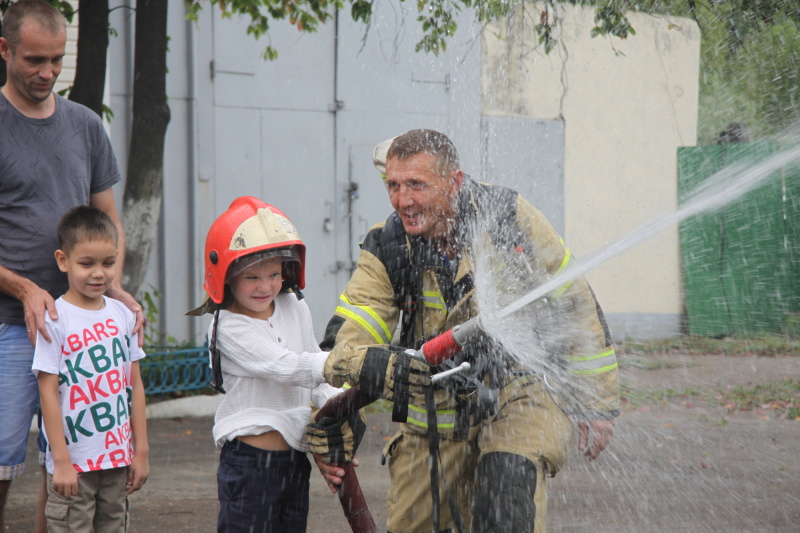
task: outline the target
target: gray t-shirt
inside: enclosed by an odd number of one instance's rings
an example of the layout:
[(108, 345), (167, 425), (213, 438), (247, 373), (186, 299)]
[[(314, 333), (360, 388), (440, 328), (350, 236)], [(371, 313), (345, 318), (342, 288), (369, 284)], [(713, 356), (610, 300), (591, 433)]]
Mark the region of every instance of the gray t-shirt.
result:
[[(32, 281), (56, 298), (68, 289), (66, 276), (57, 267), (53, 252), (58, 249), (57, 226), (60, 217), (72, 207), (89, 204), (90, 196), (108, 189), (121, 179), (110, 141), (98, 116), (87, 108), (56, 95), (56, 109), (53, 115), (45, 119), (35, 119), (27, 117), (14, 108), (0, 91), (0, 265)], [(0, 323), (24, 325), (23, 307), (21, 301), (0, 292)]]

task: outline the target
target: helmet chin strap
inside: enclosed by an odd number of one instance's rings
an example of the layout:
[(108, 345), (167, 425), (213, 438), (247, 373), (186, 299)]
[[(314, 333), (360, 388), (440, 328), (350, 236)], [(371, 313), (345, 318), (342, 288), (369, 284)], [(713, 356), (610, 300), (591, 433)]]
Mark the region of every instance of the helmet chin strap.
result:
[(291, 289), (295, 295), (297, 299), (297, 300), (301, 300), (305, 297), (304, 296), (295, 281), (291, 286)]
[(217, 305), (214, 313), (212, 334), (209, 343), (209, 350), (211, 354), (212, 378), (209, 384), (210, 387), (219, 392), (224, 394), (226, 391), (223, 387), (223, 378), (221, 368), (221, 355), (218, 348), (216, 347), (217, 333), (217, 328), (219, 319), (219, 315), (221, 306)]
[(282, 289), (283, 291), (290, 290), (294, 293), (298, 300), (302, 300), (304, 296), (301, 291), (297, 282), (297, 263), (293, 262), (285, 262), (283, 275), (285, 280)]

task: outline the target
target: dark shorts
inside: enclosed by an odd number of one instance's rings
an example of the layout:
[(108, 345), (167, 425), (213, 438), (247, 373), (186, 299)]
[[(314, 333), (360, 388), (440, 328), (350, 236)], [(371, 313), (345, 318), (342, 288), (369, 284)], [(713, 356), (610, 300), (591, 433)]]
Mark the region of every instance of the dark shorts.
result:
[(309, 506), (309, 484), (311, 465), (305, 453), (294, 450), (284, 451), (268, 451), (253, 447), (238, 440), (225, 443), (222, 450), (217, 474), (220, 509), (217, 528), (218, 533), (256, 532), (261, 533), (305, 533)]

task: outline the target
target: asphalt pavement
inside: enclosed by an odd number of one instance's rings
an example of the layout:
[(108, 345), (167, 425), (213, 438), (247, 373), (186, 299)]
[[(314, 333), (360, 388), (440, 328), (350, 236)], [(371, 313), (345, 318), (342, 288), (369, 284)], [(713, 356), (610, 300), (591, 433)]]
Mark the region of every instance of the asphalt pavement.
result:
[[(774, 415), (769, 406), (732, 412), (714, 400), (677, 398), (638, 408), (629, 405), (619, 418), (611, 446), (593, 463), (580, 455), (573, 444), (567, 467), (549, 484), (548, 533), (798, 533), (800, 511), (800, 421)], [(218, 457), (210, 436), (217, 399), (206, 395), (152, 405), (148, 410), (151, 476), (143, 489), (130, 497), (132, 533), (173, 532), (214, 533), (218, 506), (215, 479)], [(669, 355), (670, 365), (655, 365), (656, 370), (622, 369), (622, 377), (630, 391), (700, 388), (709, 392), (735, 386), (775, 383), (800, 375), (800, 357), (688, 357)], [(380, 451), (396, 429), (388, 413), (369, 413), (368, 430), (358, 454), (361, 465), (356, 472), (379, 531), (385, 529), (388, 470), (380, 464)], [(42, 480), (34, 438), (30, 439), (25, 475), (12, 484), (6, 509), (6, 532), (31, 532), (37, 493)], [(330, 493), (319, 475), (312, 475), (309, 533), (350, 533), (337, 497)], [(798, 396), (787, 388), (786, 401), (800, 403)], [(428, 483), (427, 471), (418, 473), (421, 488)]]
[[(213, 414), (219, 399), (211, 396), (195, 396), (148, 406), (148, 438), (150, 446), (150, 476), (143, 489), (130, 497), (131, 533), (178, 532), (213, 533), (216, 529), (216, 519), (219, 507), (217, 498), (216, 473), (220, 453), (215, 450), (212, 437)], [(385, 522), (384, 496), (388, 487), (388, 473), (378, 460), (384, 440), (392, 434), (394, 427), (386, 416), (377, 415), (362, 444), (361, 454), (374, 460), (364, 461), (370, 465), (358, 468), (359, 479), (377, 523)], [(37, 493), (42, 481), (42, 474), (35, 442), (36, 432), (32, 431), (29, 443), (25, 474), (12, 483), (5, 515), (5, 532), (27, 533), (32, 532)], [(337, 496), (330, 492), (315, 467), (311, 482), (311, 512), (309, 518), (308, 532), (347, 533), (351, 530), (345, 518)]]

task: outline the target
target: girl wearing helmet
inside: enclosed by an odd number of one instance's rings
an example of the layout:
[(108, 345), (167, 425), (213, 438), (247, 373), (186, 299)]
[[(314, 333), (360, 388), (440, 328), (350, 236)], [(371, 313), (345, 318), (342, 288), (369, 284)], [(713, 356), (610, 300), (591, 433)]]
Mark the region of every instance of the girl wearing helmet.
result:
[(305, 427), (311, 416), (311, 403), (319, 407), (341, 390), (324, 383), (323, 369), (328, 353), (321, 351), (314, 337), (310, 312), (300, 292), (304, 285), (305, 248), (293, 224), (280, 210), (253, 197), (240, 197), (211, 225), (206, 241), (204, 286), (209, 298), (196, 312), (214, 312), (209, 334), (214, 388), (226, 394), (216, 413), (212, 436), (221, 453), (217, 477), (220, 506), (217, 532), (305, 532), (309, 501), (310, 463), (306, 455)]

